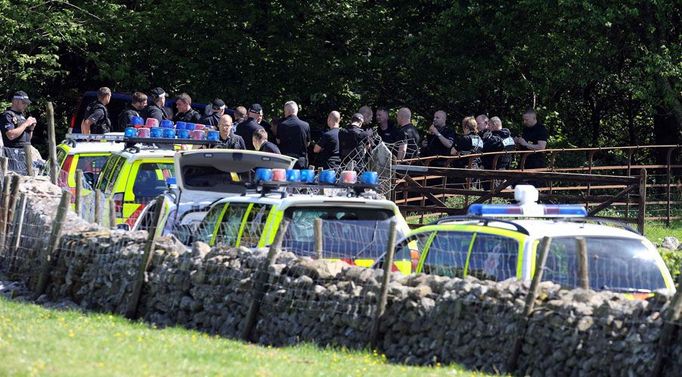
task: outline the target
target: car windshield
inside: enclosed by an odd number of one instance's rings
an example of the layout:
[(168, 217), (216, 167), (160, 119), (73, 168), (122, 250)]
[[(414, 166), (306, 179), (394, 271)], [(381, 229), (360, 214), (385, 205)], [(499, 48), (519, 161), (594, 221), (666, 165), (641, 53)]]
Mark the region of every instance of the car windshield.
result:
[[(323, 258), (341, 258), (353, 260), (358, 259), (376, 259), (386, 251), (390, 221), (394, 216), (391, 210), (360, 208), (328, 207), (312, 208), (293, 208), (287, 210), (284, 216), (291, 220), (283, 241), (283, 248), (302, 256), (315, 256), (315, 238), (314, 223), (317, 218), (322, 219)], [(399, 231), (396, 240), (404, 235)]]
[[(641, 240), (609, 237), (586, 237), (589, 286), (595, 290), (607, 290), (627, 292), (649, 291), (666, 288), (664, 279), (660, 269), (656, 262), (654, 251), (648, 248)], [(547, 260), (543, 280), (550, 280), (567, 287), (578, 287), (578, 244), (574, 236), (564, 238), (553, 238)]]

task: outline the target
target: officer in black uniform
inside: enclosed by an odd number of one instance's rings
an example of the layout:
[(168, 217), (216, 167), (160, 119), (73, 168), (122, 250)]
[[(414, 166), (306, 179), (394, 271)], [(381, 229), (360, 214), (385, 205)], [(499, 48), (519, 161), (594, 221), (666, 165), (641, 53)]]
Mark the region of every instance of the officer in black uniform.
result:
[(132, 117), (139, 117), (142, 110), (144, 110), (147, 105), (147, 95), (141, 92), (135, 92), (132, 96), (132, 101), (130, 105), (124, 110), (120, 113), (118, 119), (117, 126), (114, 131), (121, 132), (125, 130), (125, 128), (132, 124)]
[[(464, 155), (481, 153), (484, 145), (482, 139), (478, 134), (478, 126), (476, 120), (473, 116), (464, 118), (462, 125), (463, 135), (458, 136), (455, 140), (451, 153), (453, 155)], [(453, 161), (453, 167), (458, 168), (465, 168), (469, 167), (469, 159), (464, 158)], [(481, 161), (478, 157), (473, 159), (471, 166), (474, 169), (478, 169), (481, 165)]]
[(81, 124), (81, 132), (84, 134), (103, 134), (111, 131), (111, 123), (106, 106), (110, 101), (112, 92), (108, 87), (100, 87), (97, 92), (97, 100), (87, 106), (84, 118)]
[(146, 119), (153, 118), (157, 120), (160, 124), (162, 120), (171, 119), (167, 112), (165, 108), (165, 102), (167, 97), (167, 93), (160, 87), (156, 87), (150, 91), (150, 97), (151, 101), (148, 101), (148, 104), (141, 113), (141, 116)]
[(268, 135), (266, 130), (262, 128), (257, 129), (259, 130), (254, 131), (252, 138), (252, 142), (257, 151), (268, 152), (270, 153), (281, 154), (280, 149), (275, 144), (267, 140)]
[(233, 123), (232, 119), (229, 115), (225, 114), (220, 118), (218, 125), (220, 135), (219, 136), (219, 143), (214, 147), (225, 149), (238, 149), (242, 150), (246, 149), (245, 144), (243, 138), (233, 132)]
[[(511, 151), (515, 150), (515, 143), (513, 138), (509, 129), (502, 127), (502, 120), (498, 117), (491, 117), (489, 123), (489, 128), (482, 136), (484, 145), (482, 153), (506, 151)], [(511, 154), (499, 156), (495, 168), (502, 170), (509, 168), (511, 161)], [(493, 165), (494, 155), (489, 156), (483, 156), (482, 161), (484, 169), (492, 169)]]
[[(544, 125), (537, 120), (537, 113), (532, 109), (528, 109), (523, 115), (523, 122), (524, 126), (521, 137), (515, 138), (515, 143), (523, 150), (528, 150), (541, 151), (547, 148), (548, 132)], [(528, 156), (525, 162), (524, 169), (539, 168), (543, 168), (546, 166), (544, 153), (533, 153)]]
[(240, 122), (236, 127), (236, 134), (240, 136), (244, 139), (246, 145), (246, 149), (251, 150), (257, 150), (252, 142), (253, 138), (254, 132), (262, 128), (258, 123), (258, 119), (262, 117), (262, 108), (260, 104), (252, 104), (249, 109), (247, 114), (247, 118)]
[(24, 113), (26, 109), (31, 102), (25, 91), (18, 91), (14, 93), (11, 102), (11, 106), (3, 112), (0, 118), (0, 131), (2, 135), (3, 153), (8, 159), (8, 169), (21, 174), (27, 174), (24, 151), (23, 150), (24, 145), (29, 145), (37, 122), (34, 117), (25, 117)]
[(200, 123), (201, 119), (201, 114), (195, 110), (191, 107), (192, 101), (191, 97), (187, 93), (183, 93), (176, 97), (176, 106), (178, 111), (173, 117), (173, 121), (176, 122), (180, 121), (192, 123)]
[(343, 165), (352, 162), (357, 170), (363, 170), (364, 168), (365, 155), (369, 146), (369, 135), (362, 127), (364, 123), (364, 116), (360, 113), (355, 113), (351, 118), (351, 124), (346, 128), (339, 131), (339, 145), (340, 155)]
[(298, 106), (296, 102), (292, 101), (285, 102), (284, 110), (285, 118), (277, 125), (277, 138), (282, 154), (299, 159), (295, 165), (295, 169), (304, 169), (308, 168), (309, 161), (308, 156), (308, 146), (311, 141), (310, 127), (308, 123), (299, 119), (297, 115), (298, 111)]
[(339, 167), (341, 161), (340, 156), (339, 138), (340, 126), (340, 113), (337, 111), (333, 111), (328, 114), (327, 123), (329, 130), (323, 133), (318, 143), (314, 147), (313, 152), (318, 154), (317, 165), (325, 169), (335, 169)]
[(419, 157), (419, 147), (421, 138), (416, 128), (411, 122), (411, 110), (405, 107), (400, 109), (397, 114), (397, 118), (399, 126), (396, 143), (398, 148), (397, 153), (398, 160), (415, 158)]
[(217, 98), (212, 101), (211, 106), (210, 114), (205, 116), (201, 119), (201, 123), (207, 125), (209, 129), (218, 130), (218, 125), (222, 116), (224, 115), (226, 107), (225, 102), (221, 99)]
[[(450, 150), (454, 143), (455, 135), (453, 131), (446, 126), (447, 115), (445, 111), (439, 110), (434, 113), (434, 117), (432, 125), (428, 128), (426, 139), (422, 142), (421, 157), (430, 156), (446, 156), (450, 154)], [(444, 159), (436, 159), (431, 162), (430, 166), (444, 167), (448, 164), (448, 160)]]

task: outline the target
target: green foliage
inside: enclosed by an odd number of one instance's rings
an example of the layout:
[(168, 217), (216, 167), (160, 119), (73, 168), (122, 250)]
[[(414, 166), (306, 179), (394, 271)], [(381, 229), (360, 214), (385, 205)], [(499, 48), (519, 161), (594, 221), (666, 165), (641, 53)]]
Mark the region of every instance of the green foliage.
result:
[(308, 345), (280, 349), (253, 345), (177, 328), (157, 329), (142, 323), (133, 323), (117, 316), (102, 314), (84, 314), (79, 312), (50, 310), (34, 305), (12, 302), (0, 296), (0, 375), (81, 376), (143, 375), (166, 376), (206, 375), (257, 376), (383, 376), (390, 375), (413, 376), (484, 376), (477, 372), (468, 372), (457, 366), (424, 368), (388, 364), (385, 357), (375, 352), (324, 350)]

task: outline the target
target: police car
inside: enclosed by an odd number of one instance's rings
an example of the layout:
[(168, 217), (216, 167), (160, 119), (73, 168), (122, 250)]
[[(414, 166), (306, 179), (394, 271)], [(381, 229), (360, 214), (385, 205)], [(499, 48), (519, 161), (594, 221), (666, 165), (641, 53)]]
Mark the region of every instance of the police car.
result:
[(175, 176), (173, 162), (175, 151), (135, 146), (112, 154), (107, 160), (97, 180), (95, 188), (103, 192), (105, 197), (114, 200), (117, 224), (121, 224), (123, 229), (131, 227), (147, 204), (165, 191), (167, 187), (166, 180)]
[[(314, 219), (322, 218), (323, 258), (344, 260), (349, 263), (368, 267), (387, 249), (389, 221), (396, 220), (399, 238), (410, 230), (394, 202), (378, 198), (371, 188), (376, 182), (377, 174), (367, 173), (360, 177), (365, 180), (359, 183), (354, 172), (345, 172), (338, 183), (335, 171), (323, 171), (317, 174), (312, 170), (291, 170), (296, 160), (290, 157), (261, 152), (225, 150), (180, 151), (176, 156), (177, 192), (166, 195), (160, 224), (163, 234), (174, 233), (186, 244), (199, 240), (212, 245), (267, 247), (272, 243), (283, 219), (289, 219), (289, 225), (284, 236), (283, 248), (299, 255), (315, 256)], [(189, 194), (205, 198), (203, 203), (182, 203)], [(216, 196), (222, 196), (208, 206), (204, 205)], [(142, 228), (147, 220), (142, 219), (136, 226)], [(153, 209), (148, 208), (146, 218)], [(198, 224), (195, 220), (203, 216)]]
[(603, 220), (586, 218), (587, 212), (583, 207), (570, 205), (541, 205), (536, 203), (538, 193), (533, 186), (518, 185), (515, 190), (515, 197), (520, 205), (486, 205), (478, 204), (470, 206), (468, 216), (443, 218), (435, 223), (414, 230), (398, 243), (395, 254), (393, 270), (405, 273), (422, 273), (461, 277), (469, 276), (500, 281), (511, 278), (530, 281), (535, 270), (539, 243), (544, 236), (550, 237), (551, 241), (543, 279), (555, 282), (567, 287), (578, 287), (578, 237), (585, 240), (588, 259), (588, 276), (590, 289), (626, 292), (637, 297), (645, 297), (655, 290), (664, 289), (675, 290), (672, 278), (656, 248), (652, 243), (632, 229), (604, 224)]
[[(119, 142), (123, 133), (109, 133), (104, 135), (90, 135), (72, 134), (66, 135), (66, 139), (56, 147), (56, 158), (59, 169), (58, 180), (59, 185), (75, 192), (75, 179), (77, 170), (82, 170), (88, 186), (92, 187), (96, 181), (109, 156), (113, 153), (123, 150), (124, 144)], [(49, 163), (48, 166), (48, 176), (49, 174)]]

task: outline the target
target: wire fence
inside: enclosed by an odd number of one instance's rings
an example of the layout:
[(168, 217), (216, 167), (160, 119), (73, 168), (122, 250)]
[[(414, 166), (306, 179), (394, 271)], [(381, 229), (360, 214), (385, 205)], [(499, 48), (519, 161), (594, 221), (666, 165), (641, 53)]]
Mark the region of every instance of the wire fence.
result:
[[(662, 292), (639, 300), (617, 293), (564, 288), (587, 285), (603, 289), (648, 282), (654, 274), (636, 252), (625, 266), (599, 250), (609, 247), (623, 251), (628, 246), (585, 240), (588, 270), (581, 267), (577, 240), (547, 239), (540, 244), (532, 286), (518, 280), (518, 248), (497, 238), (481, 238), (478, 244), (451, 238), (420, 237), (391, 246), (396, 238), (390, 220), (343, 220), (338, 218), (304, 222), (284, 220), (276, 229), (263, 228), (260, 218), (270, 214), (259, 210), (245, 220), (223, 226), (224, 237), (212, 247), (202, 243), (180, 244), (182, 236), (160, 237), (156, 229), (163, 212), (154, 210), (147, 231), (111, 231), (75, 215), (70, 206), (70, 193), (38, 179), (26, 179), (16, 189), (19, 194), (9, 213), (12, 179), (3, 179), (0, 212), (5, 239), (0, 246), (0, 268), (11, 278), (24, 281), (35, 295), (45, 294), (53, 300), (69, 299), (84, 308), (138, 317), (163, 326), (178, 325), (221, 335), (275, 345), (288, 345), (303, 341), (352, 348), (376, 347), (392, 361), (423, 365), (459, 363), (473, 369), (528, 374), (540, 371), (561, 375), (573, 373), (596, 375), (664, 375), (682, 366), (675, 355), (679, 355), (680, 296)], [(428, 274), (401, 274), (401, 260), (413, 267), (415, 256), (422, 267), (431, 264)], [(417, 253), (428, 245), (435, 252), (432, 259)], [(383, 259), (380, 270), (359, 267)], [(207, 229), (195, 228), (190, 234), (198, 235)], [(238, 238), (228, 238), (236, 229)], [(443, 267), (455, 265), (449, 273)]]

